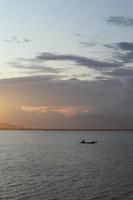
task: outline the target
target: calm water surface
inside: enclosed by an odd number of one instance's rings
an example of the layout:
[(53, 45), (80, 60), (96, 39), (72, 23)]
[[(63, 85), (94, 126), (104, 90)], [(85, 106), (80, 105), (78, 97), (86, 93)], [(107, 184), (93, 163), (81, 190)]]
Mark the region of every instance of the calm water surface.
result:
[[(14, 200), (73, 200), (133, 200), (133, 136), (132, 132), (65, 132), (23, 131), (1, 131), (0, 134), (0, 199), (5, 200), (7, 199)], [(83, 139), (90, 141), (93, 140), (98, 140), (98, 143), (93, 145), (83, 145), (78, 142)]]

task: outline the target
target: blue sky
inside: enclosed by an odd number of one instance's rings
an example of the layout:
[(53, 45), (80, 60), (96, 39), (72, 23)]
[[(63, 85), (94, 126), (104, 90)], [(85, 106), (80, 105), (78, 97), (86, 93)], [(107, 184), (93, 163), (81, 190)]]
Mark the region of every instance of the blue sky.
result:
[[(133, 16), (132, 11), (133, 2), (131, 0), (125, 1), (117, 1), (113, 0), (109, 1), (103, 0), (74, 0), (70, 1), (62, 0), (33, 0), (24, 0), (21, 2), (17, 0), (10, 1), (8, 0), (0, 0), (0, 13), (1, 17), (0, 22), (1, 31), (0, 36), (0, 49), (2, 53), (0, 60), (3, 73), (2, 77), (11, 76), (13, 69), (9, 66), (9, 62), (13, 62), (16, 58), (30, 58), (41, 52), (52, 52), (65, 54), (76, 54), (84, 56), (88, 56), (93, 58), (104, 59), (111, 53), (101, 45), (105, 44), (122, 41), (126, 39), (126, 41), (132, 41), (132, 37), (133, 29), (130, 27), (117, 27), (112, 25), (108, 25), (105, 21), (105, 18), (109, 16)], [(79, 42), (98, 43), (98, 46), (96, 46), (85, 48)], [(15, 70), (14, 76), (22, 76)], [(25, 39), (32, 40), (28, 42), (24, 42)], [(16, 41), (10, 41), (14, 39), (16, 38)]]
[(1, 91), (0, 104), (1, 111), (0, 116), (0, 121), (10, 122), (8, 123), (27, 125), (33, 126), (36, 121), (36, 127), (43, 127), (44, 122), (49, 127), (59, 127), (60, 121), (62, 121), (62, 127), (103, 127), (105, 119), (107, 120), (107, 127), (132, 127), (131, 123), (133, 115), (132, 105), (133, 95), (132, 97), (133, 89), (132, 85), (133, 81), (133, 14), (132, 10), (133, 4), (132, 0), (73, 0), (25, 0), (21, 1), (17, 0), (0, 0), (0, 50), (1, 54), (0, 59), (0, 89)]

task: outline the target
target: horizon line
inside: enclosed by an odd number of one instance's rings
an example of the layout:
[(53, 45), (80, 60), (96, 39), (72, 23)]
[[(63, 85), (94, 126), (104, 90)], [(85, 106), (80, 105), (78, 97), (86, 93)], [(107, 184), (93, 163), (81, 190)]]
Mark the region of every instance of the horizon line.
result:
[(0, 132), (2, 130), (9, 130), (13, 131), (11, 130), (26, 131), (133, 131), (133, 128), (90, 128), (88, 129), (84, 128), (86, 129), (80, 128), (82, 129), (78, 128), (74, 128), (70, 129), (69, 128), (67, 129), (63, 128), (65, 129), (55, 128), (50, 128), (52, 129), (48, 128), (0, 128)]

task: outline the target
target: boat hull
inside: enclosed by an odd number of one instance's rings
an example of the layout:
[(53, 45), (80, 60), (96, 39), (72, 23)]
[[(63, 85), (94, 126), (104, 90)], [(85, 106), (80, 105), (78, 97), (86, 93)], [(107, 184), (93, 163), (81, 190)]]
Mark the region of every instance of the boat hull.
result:
[(98, 141), (94, 141), (90, 142), (79, 142), (82, 144), (96, 144), (97, 142)]

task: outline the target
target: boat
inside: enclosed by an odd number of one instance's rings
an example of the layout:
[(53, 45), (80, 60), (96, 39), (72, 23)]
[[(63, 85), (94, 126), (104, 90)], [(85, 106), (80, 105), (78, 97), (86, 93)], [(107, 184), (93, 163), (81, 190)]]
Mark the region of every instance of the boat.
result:
[(97, 143), (97, 141), (93, 141), (87, 142), (84, 140), (83, 140), (79, 143), (84, 144), (93, 144)]

